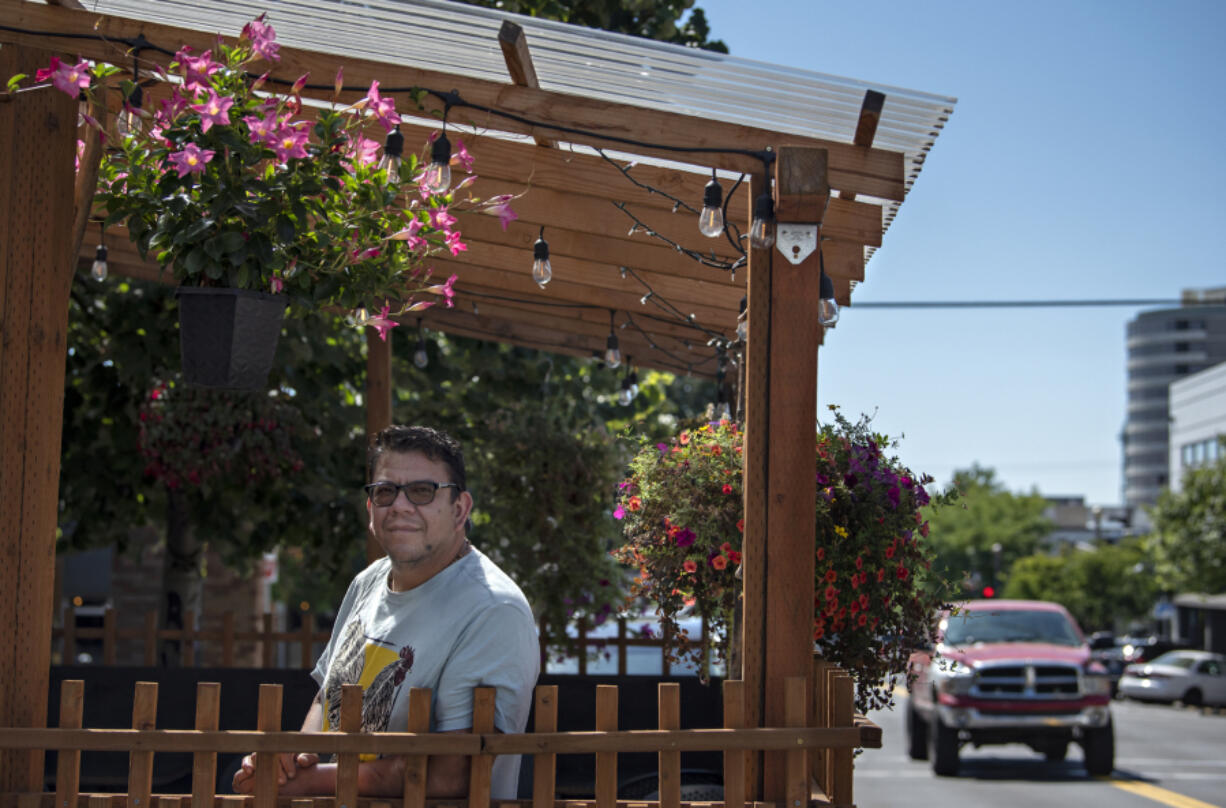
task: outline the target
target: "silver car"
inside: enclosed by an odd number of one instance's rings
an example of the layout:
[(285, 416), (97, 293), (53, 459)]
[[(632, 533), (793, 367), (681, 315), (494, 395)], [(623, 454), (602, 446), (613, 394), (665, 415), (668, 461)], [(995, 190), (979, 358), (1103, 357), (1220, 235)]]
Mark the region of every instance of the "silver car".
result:
[(1193, 650), (1174, 650), (1161, 655), (1148, 662), (1129, 665), (1119, 680), (1118, 691), (1121, 696), (1140, 700), (1170, 702), (1180, 701), (1191, 706), (1206, 704), (1226, 704), (1226, 657), (1220, 654)]

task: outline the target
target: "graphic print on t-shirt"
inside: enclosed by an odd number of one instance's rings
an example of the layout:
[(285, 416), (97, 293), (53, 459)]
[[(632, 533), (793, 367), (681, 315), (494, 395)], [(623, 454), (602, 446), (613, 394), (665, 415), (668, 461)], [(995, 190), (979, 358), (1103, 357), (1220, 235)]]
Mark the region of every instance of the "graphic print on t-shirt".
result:
[(361, 730), (366, 733), (387, 731), (389, 718), (399, 687), (412, 669), (414, 661), (414, 649), (407, 645), (397, 650), (380, 640), (367, 636), (359, 619), (355, 618), (347, 624), (330, 664), (324, 685), (325, 731), (338, 729), (340, 720), (341, 685), (357, 683), (364, 689)]

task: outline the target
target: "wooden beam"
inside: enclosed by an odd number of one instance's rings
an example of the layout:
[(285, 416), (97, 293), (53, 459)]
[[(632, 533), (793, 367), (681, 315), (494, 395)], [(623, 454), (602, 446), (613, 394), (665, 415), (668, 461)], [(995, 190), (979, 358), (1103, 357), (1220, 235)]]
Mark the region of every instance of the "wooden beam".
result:
[[(886, 96), (881, 92), (871, 89), (866, 91), (853, 140), (855, 146), (863, 148), (871, 148), (877, 131)], [(851, 200), (855, 198), (855, 192), (847, 189), (840, 192), (840, 197)]]
[[(0, 553), (0, 613), (10, 620), (0, 644), (0, 712), (9, 726), (45, 728), (51, 651), (52, 603), (66, 352), (68, 303), (73, 267), (73, 162), (76, 138), (77, 100), (51, 89), (25, 93), (0, 106), (0, 492), (0, 524), (4, 525)], [(0, 751), (0, 792), (43, 790), (43, 751)], [(29, 47), (0, 47), (0, 75), (7, 76), (48, 64), (52, 54)]]
[[(821, 328), (817, 320), (820, 269), (817, 250), (796, 265), (772, 252), (768, 328), (771, 334), (767, 371), (767, 403), (770, 435), (766, 461), (769, 509), (766, 539), (764, 726), (787, 726), (786, 682), (789, 677), (808, 677), (811, 668), (813, 617), (816, 472), (815, 435), (817, 347)], [(819, 224), (829, 186), (826, 177), (827, 155), (819, 149), (781, 147), (776, 167), (776, 215), (779, 223)], [(767, 753), (764, 764), (763, 799), (781, 805), (789, 797), (788, 760), (785, 753)]]
[[(830, 183), (838, 189), (893, 200), (902, 200), (905, 194), (905, 171), (903, 154), (779, 132), (609, 101), (504, 84), (391, 63), (322, 54), (283, 46), (275, 77), (290, 81), (306, 72), (319, 76), (332, 76), (342, 63), (350, 86), (366, 88), (376, 78), (386, 86), (423, 87), (446, 93), (455, 89), (472, 108), (451, 107), (451, 120), (481, 127), (546, 138), (557, 137), (556, 125), (592, 133), (588, 135), (566, 134), (567, 141), (624, 150), (675, 161), (681, 154), (658, 146), (642, 146), (635, 143), (659, 143), (660, 133), (669, 132), (670, 144), (719, 149), (759, 150), (768, 145), (800, 145), (827, 149), (830, 155)], [(106, 61), (126, 61), (121, 42), (139, 34), (172, 52), (184, 43), (203, 51), (215, 45), (215, 33), (35, 4), (10, 2), (8, 25), (17, 30), (0, 31), (0, 41), (28, 44)], [(704, 152), (704, 165), (741, 172), (761, 169), (760, 160), (740, 153)], [(424, 102), (426, 114), (442, 113), (442, 100), (429, 95)], [(49, 31), (88, 37), (69, 41), (61, 36), (25, 33), (21, 31)], [(341, 92), (341, 102), (353, 102), (364, 95), (365, 90)], [(146, 49), (142, 57), (165, 64), (169, 57)], [(538, 123), (523, 123), (484, 110), (493, 110)], [(319, 92), (324, 100), (331, 100), (331, 89)]]
[[(539, 88), (539, 83), (525, 34), (521, 26), (508, 19), (503, 21), (498, 37), (511, 80), (518, 86)], [(534, 140), (537, 145), (557, 149), (558, 143), (553, 140), (535, 135)]]

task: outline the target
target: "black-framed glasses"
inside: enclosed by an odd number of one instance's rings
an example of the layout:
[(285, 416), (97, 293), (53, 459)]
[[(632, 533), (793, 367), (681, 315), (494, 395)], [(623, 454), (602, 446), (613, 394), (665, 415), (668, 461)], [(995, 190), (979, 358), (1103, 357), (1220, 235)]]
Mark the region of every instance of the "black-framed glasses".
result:
[(434, 499), (439, 488), (460, 488), (457, 483), (441, 483), (429, 480), (419, 480), (400, 484), (387, 481), (380, 481), (364, 486), (374, 504), (383, 507), (391, 506), (395, 501), (400, 491), (404, 491), (407, 499), (410, 503), (420, 506), (429, 505)]

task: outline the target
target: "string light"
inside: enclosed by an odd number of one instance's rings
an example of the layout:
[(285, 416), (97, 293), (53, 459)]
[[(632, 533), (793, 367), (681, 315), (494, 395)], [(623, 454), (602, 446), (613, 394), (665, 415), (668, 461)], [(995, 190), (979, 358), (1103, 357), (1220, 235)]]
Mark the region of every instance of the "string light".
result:
[(822, 268), (819, 287), (819, 305), (818, 312), (820, 324), (827, 328), (834, 328), (839, 318), (839, 307), (836, 300), (832, 281)]
[(423, 370), (429, 365), (429, 358), (426, 343), (422, 326), (422, 319), (418, 317), (418, 339), (413, 356), (413, 362), (416, 367)]
[(432, 145), (431, 160), (423, 176), (422, 185), (426, 190), (434, 194), (444, 193), (451, 186), (451, 172), (450, 168), (451, 150), (451, 144), (446, 136), (444, 119), (444, 126), (442, 132)]
[(370, 319), (369, 312), (364, 303), (359, 303), (353, 314), (353, 318), (355, 326), (360, 327), (367, 325)]
[(615, 322), (614, 324), (615, 311), (610, 308), (610, 332), (606, 342), (606, 350), (604, 356), (604, 360), (609, 367), (615, 369), (621, 364), (621, 356), (618, 339), (615, 332)]
[(713, 169), (711, 179), (704, 188), (703, 207), (699, 215), (699, 230), (705, 237), (718, 237), (724, 230), (724, 217), (722, 209), (723, 194), (722, 187), (717, 180)]
[(385, 171), (388, 181), (398, 180), (401, 166), (405, 139), (398, 124), (387, 136), (383, 150), (383, 154), (378, 165), (378, 169)]
[(142, 126), (142, 120), (143, 91), (141, 87), (137, 60), (138, 50), (133, 56), (133, 88), (124, 100), (123, 107), (117, 119), (117, 131), (121, 139), (127, 136), (134, 136), (140, 133)]
[(747, 340), (748, 331), (747, 324), (747, 297), (743, 296), (740, 301), (739, 310), (738, 321), (736, 329), (736, 336), (739, 341), (744, 342)]
[(95, 259), (92, 264), (91, 269), (91, 275), (93, 279), (100, 282), (105, 281), (108, 275), (108, 251), (106, 246), (100, 243), (96, 250)]
[(532, 269), (532, 278), (542, 290), (548, 284), (552, 277), (552, 272), (548, 244), (543, 237), (544, 228), (542, 225), (538, 238), (534, 244), (534, 259)]
[(750, 234), (752, 247), (763, 249), (767, 249), (774, 245), (775, 237), (775, 220), (773, 204), (773, 200), (769, 193), (763, 193), (756, 198), (754, 205), (754, 210)]

